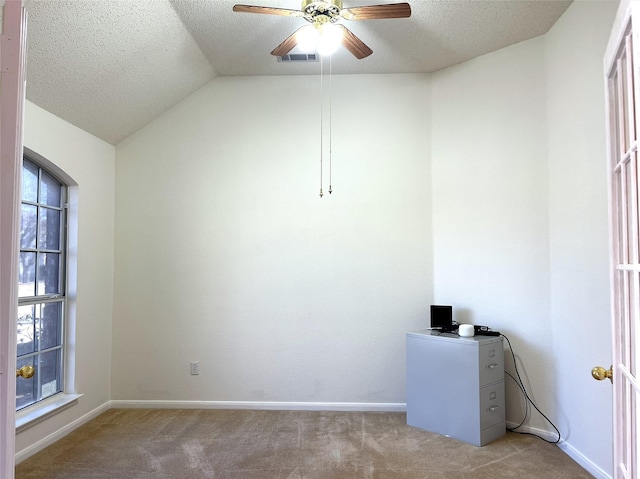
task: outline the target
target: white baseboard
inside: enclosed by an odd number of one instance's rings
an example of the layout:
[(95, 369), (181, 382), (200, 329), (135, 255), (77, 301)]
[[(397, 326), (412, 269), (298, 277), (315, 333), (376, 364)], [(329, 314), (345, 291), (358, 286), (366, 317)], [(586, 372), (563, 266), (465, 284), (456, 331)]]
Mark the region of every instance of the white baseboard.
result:
[(73, 431), (111, 408), (110, 402), (107, 402), (100, 406), (61, 428), (33, 444), (15, 453), (15, 464), (18, 464), (33, 455), (59, 440)]
[(579, 464), (597, 479), (612, 479), (612, 476), (605, 471), (569, 444), (565, 442), (561, 442), (558, 446), (564, 452), (576, 462)]
[[(517, 429), (517, 432), (519, 432), (536, 435), (541, 437), (548, 441), (552, 441), (552, 442), (557, 440), (557, 433), (554, 431), (550, 431), (536, 428), (524, 425)], [(507, 429), (516, 427), (518, 424), (514, 422), (507, 421), (506, 424)]]
[[(560, 449), (577, 463), (585, 469), (597, 479), (612, 479), (612, 476), (605, 471), (564, 440), (561, 440), (557, 445)], [(549, 441), (555, 441), (557, 438), (557, 433), (555, 431), (551, 431), (534, 428), (527, 426), (518, 427), (518, 431), (537, 435)], [(516, 423), (507, 422), (507, 427), (510, 428), (517, 426)]]
[(266, 402), (244, 401), (175, 401), (153, 400), (111, 400), (110, 404), (112, 408), (156, 408), (179, 409), (243, 409), (266, 410), (297, 410), (320, 411), (365, 411), (388, 412), (406, 412), (406, 403), (346, 403), (324, 402)]

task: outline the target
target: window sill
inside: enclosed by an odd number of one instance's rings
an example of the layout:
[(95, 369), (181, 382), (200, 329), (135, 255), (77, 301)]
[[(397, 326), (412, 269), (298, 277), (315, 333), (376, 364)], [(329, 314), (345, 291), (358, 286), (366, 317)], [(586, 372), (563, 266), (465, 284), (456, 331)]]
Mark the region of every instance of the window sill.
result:
[(76, 403), (79, 398), (83, 396), (82, 394), (67, 394), (61, 393), (17, 412), (16, 413), (16, 432), (26, 429)]

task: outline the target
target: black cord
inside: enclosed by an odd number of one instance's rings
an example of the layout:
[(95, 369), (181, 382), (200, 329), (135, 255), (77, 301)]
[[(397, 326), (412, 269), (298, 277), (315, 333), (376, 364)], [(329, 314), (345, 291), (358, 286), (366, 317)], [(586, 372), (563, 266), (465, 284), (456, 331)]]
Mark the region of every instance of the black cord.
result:
[[(508, 431), (524, 435), (531, 435), (552, 444), (558, 444), (561, 440), (561, 433), (552, 421), (540, 410), (527, 393), (519, 372), (517, 366), (516, 358), (510, 341), (506, 335), (502, 334), (502, 335), (507, 341), (512, 357), (515, 371), (517, 376), (517, 381), (513, 376), (507, 372), (508, 375), (514, 380), (521, 390), (526, 400), (525, 401), (526, 406), (524, 418), (519, 425), (513, 428), (508, 428)], [(559, 437), (554, 441), (548, 440), (541, 436), (534, 433), (517, 431), (515, 430), (522, 426), (528, 417), (530, 411), (528, 406), (529, 404), (553, 427)]]
[[(525, 399), (524, 404), (525, 402), (525, 411), (524, 415), (522, 419), (518, 425), (512, 428), (507, 428), (508, 431), (516, 432), (515, 430), (523, 426), (530, 414), (530, 407), (529, 402)], [(526, 396), (526, 392), (514, 376), (505, 370), (504, 372), (511, 378), (522, 392), (524, 396)]]

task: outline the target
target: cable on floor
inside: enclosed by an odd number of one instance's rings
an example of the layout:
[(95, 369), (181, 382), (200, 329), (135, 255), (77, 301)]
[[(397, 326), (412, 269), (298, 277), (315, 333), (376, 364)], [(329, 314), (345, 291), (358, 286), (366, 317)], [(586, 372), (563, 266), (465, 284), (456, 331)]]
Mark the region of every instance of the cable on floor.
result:
[[(512, 428), (507, 428), (508, 431), (524, 435), (530, 435), (552, 444), (558, 444), (561, 440), (561, 434), (559, 430), (555, 425), (538, 407), (532, 400), (527, 392), (519, 372), (518, 369), (515, 354), (513, 348), (509, 339), (506, 335), (502, 334), (508, 343), (513, 361), (517, 379), (512, 375), (505, 371), (507, 375), (509, 375), (519, 387), (525, 399), (525, 415), (521, 422), (516, 426)], [(529, 404), (552, 426), (558, 436), (556, 440), (549, 440), (537, 434), (529, 432), (517, 431), (518, 428), (522, 427), (530, 413), (530, 409)]]

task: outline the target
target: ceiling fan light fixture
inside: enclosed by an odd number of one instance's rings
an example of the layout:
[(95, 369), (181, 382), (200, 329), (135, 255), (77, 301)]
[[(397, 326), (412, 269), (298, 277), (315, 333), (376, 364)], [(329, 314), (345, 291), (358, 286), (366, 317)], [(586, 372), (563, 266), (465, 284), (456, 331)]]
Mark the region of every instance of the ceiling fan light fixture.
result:
[(316, 52), (322, 56), (329, 56), (336, 52), (342, 42), (343, 34), (344, 30), (332, 24), (326, 23), (324, 24), (310, 25), (300, 28), (296, 35), (297, 46), (302, 53), (311, 53)]
[(325, 24), (320, 32), (319, 39), (318, 37), (317, 52), (322, 56), (329, 56), (336, 52), (342, 42), (343, 34), (343, 29), (331, 24)]
[(320, 35), (320, 31), (312, 25), (308, 25), (300, 29), (296, 35), (297, 45), (301, 52), (305, 53), (309, 53), (316, 52), (319, 42)]

